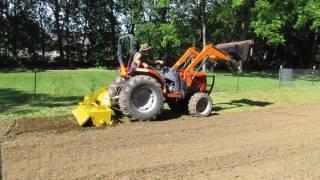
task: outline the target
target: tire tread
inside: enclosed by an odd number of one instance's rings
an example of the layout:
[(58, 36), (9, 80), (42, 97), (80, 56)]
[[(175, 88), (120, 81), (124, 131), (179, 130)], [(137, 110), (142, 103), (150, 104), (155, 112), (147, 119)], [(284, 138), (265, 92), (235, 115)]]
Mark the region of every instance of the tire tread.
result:
[[(123, 114), (133, 121), (136, 120), (146, 121), (147, 120), (152, 120), (156, 119), (158, 115), (162, 112), (163, 104), (165, 99), (163, 95), (161, 86), (157, 81), (157, 80), (149, 76), (143, 75), (139, 75), (133, 77), (125, 83), (122, 90), (121, 90), (119, 102), (120, 108)], [(133, 88), (135, 88), (138, 83), (142, 83), (145, 82), (150, 83), (156, 86), (156, 91), (158, 91), (158, 95), (160, 95), (159, 101), (160, 107), (158, 112), (154, 114), (151, 118), (145, 117), (138, 113), (136, 113), (130, 109), (130, 102), (131, 102), (128, 95)]]
[[(191, 97), (189, 101), (188, 106), (189, 113), (190, 115), (198, 117), (203, 116), (209, 116), (211, 112), (212, 108), (212, 102), (211, 98), (207, 93), (199, 92), (197, 93), (196, 93), (192, 96)], [(197, 111), (196, 107), (198, 102), (201, 98), (207, 98), (209, 99), (209, 103), (211, 103), (211, 109), (209, 114), (207, 115), (202, 115)]]

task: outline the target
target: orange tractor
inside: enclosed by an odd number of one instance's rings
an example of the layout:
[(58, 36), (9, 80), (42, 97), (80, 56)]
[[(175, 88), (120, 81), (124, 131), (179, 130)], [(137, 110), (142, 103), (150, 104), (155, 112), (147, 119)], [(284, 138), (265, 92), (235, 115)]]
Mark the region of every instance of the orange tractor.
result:
[[(215, 47), (211, 44), (206, 46), (200, 51), (193, 47), (187, 50), (172, 67), (166, 67), (162, 65), (158, 65), (154, 67), (145, 68), (141, 67), (134, 67), (132, 58), (135, 52), (134, 47), (134, 38), (131, 34), (119, 37), (118, 48), (118, 59), (120, 66), (120, 77), (116, 78), (111, 84), (108, 91), (111, 101), (111, 109), (120, 112), (131, 120), (138, 120), (142, 121), (156, 119), (161, 112), (165, 102), (167, 102), (170, 108), (175, 111), (180, 110), (188, 111), (192, 116), (210, 116), (213, 107), (210, 95), (214, 85), (214, 76), (207, 76), (201, 69), (202, 65), (208, 61), (213, 62), (218, 60), (231, 61), (233, 55), (242, 58), (246, 58), (253, 41), (245, 41), (234, 43), (221, 44)], [(129, 64), (125, 65), (123, 59), (123, 49), (122, 45), (124, 41), (129, 39), (130, 53)], [(208, 84), (207, 78), (212, 78), (212, 83)]]

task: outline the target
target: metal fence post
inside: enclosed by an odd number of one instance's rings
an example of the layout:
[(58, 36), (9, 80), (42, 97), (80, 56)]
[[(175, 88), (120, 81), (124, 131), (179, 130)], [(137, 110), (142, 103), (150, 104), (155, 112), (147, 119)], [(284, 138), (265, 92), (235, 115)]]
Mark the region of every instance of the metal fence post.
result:
[(34, 81), (33, 94), (33, 100), (37, 99), (36, 98), (36, 94), (37, 80), (37, 69), (34, 69)]
[(237, 82), (237, 90), (239, 90), (239, 83), (240, 75), (241, 71), (240, 73), (241, 69), (241, 65), (239, 65), (238, 67), (238, 71), (237, 75), (238, 73)]
[(314, 86), (315, 74), (315, 72), (316, 66), (313, 66), (312, 77), (312, 86)]
[(279, 81), (279, 88), (281, 88), (281, 72), (283, 67), (281, 66), (283, 65), (280, 65), (279, 72), (279, 79), (278, 77)]

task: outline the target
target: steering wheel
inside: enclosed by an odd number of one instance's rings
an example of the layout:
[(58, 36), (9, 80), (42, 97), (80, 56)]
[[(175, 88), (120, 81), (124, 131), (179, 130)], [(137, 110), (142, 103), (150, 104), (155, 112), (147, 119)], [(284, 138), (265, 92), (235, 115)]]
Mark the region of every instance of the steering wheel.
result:
[(154, 66), (154, 70), (155, 69), (158, 71), (163, 71), (164, 69), (164, 65), (159, 63), (155, 63), (157, 64)]

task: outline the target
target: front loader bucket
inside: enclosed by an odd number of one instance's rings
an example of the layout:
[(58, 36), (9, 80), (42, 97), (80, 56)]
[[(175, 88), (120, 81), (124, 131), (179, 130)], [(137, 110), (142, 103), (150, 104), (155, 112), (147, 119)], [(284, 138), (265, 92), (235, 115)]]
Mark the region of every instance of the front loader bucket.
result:
[(102, 88), (92, 96), (85, 96), (83, 102), (80, 102), (78, 107), (74, 110), (72, 112), (80, 126), (84, 126), (87, 122), (91, 121), (93, 125), (97, 126), (98, 127), (102, 126), (103, 124), (110, 125), (112, 124), (112, 116), (113, 112), (111, 108), (110, 98), (109, 95), (108, 90), (106, 87)]
[(248, 59), (248, 57), (250, 49), (252, 50), (252, 45), (255, 43), (251, 40), (247, 40), (245, 41), (233, 42), (229, 43), (225, 43), (216, 45), (216, 48), (232, 56), (238, 60), (240, 60), (244, 61)]

